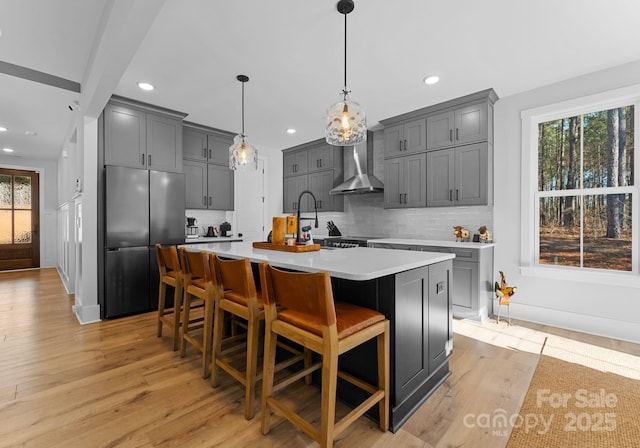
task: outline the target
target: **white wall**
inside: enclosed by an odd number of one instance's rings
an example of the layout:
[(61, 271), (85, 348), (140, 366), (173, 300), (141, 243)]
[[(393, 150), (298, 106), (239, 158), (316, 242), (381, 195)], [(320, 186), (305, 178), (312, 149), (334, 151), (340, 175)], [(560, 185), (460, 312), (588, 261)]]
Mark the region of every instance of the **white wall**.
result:
[(512, 300), (511, 315), (517, 318), (622, 339), (640, 342), (640, 290), (634, 288), (525, 276), (520, 273), (521, 246), (520, 227), (521, 187), (520, 183), (521, 163), (521, 123), (520, 114), (524, 110), (640, 83), (640, 61), (590, 74), (501, 99), (496, 103), (494, 111), (495, 132), (494, 153), (496, 179), (495, 188), (494, 234), (499, 244), (495, 247), (495, 269), (504, 271), (509, 284), (519, 286)]
[(40, 187), (40, 267), (56, 267), (57, 263), (57, 217), (58, 195), (57, 165), (56, 161), (48, 160), (40, 160), (11, 156), (5, 156), (0, 154), (0, 167), (36, 171), (40, 173), (39, 179)]

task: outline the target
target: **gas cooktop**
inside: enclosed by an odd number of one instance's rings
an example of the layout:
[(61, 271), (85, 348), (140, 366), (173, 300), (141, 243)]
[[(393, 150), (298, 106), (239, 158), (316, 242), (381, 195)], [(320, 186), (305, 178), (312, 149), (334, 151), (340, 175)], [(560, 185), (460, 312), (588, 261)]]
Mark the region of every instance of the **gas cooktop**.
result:
[(318, 243), (323, 247), (332, 248), (340, 248), (363, 247), (367, 247), (368, 241), (376, 239), (375, 237), (355, 236), (329, 236), (327, 237), (314, 237), (314, 241)]

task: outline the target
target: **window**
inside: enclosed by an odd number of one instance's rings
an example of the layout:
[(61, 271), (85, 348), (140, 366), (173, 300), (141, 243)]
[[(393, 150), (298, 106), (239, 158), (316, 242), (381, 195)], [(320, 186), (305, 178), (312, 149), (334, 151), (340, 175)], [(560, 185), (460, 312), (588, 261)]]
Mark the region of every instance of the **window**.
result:
[(639, 273), (638, 224), (640, 217), (638, 210), (639, 191), (634, 173), (638, 171), (638, 151), (635, 144), (635, 131), (638, 127), (638, 112), (640, 88), (617, 91), (523, 112), (523, 162), (529, 161), (531, 166), (523, 163), (523, 267), (555, 269), (564, 273), (569, 270), (591, 273)]

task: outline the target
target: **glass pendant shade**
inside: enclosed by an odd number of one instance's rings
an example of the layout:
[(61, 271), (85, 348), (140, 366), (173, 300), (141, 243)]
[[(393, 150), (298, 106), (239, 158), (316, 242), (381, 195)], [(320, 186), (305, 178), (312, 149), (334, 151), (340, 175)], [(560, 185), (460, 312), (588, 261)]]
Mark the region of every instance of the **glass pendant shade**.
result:
[(349, 146), (358, 144), (366, 141), (367, 135), (367, 130), (366, 117), (364, 109), (361, 105), (348, 99), (346, 94), (343, 101), (340, 101), (330, 106), (327, 112), (326, 133), (326, 140), (328, 144), (336, 146)]
[(229, 148), (229, 168), (233, 170), (257, 170), (258, 166), (258, 156), (256, 148), (248, 142), (246, 140), (246, 136), (242, 135), (236, 135), (234, 138), (234, 143)]

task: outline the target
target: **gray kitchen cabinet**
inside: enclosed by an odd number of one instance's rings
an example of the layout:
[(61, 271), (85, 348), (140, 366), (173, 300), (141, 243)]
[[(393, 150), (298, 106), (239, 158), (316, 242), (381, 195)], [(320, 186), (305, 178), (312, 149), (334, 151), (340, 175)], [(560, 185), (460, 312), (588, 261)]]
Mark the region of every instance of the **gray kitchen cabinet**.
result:
[(233, 136), (229, 133), (224, 132), (190, 123), (184, 127), (183, 152), (183, 158), (188, 160), (201, 161), (223, 165), (228, 165), (229, 161), (229, 148), (233, 143)]
[[(494, 251), (492, 245), (488, 246), (475, 243), (465, 243), (469, 246), (461, 247), (456, 247), (432, 245), (426, 245), (419, 240), (414, 244), (394, 243), (372, 240), (367, 246), (374, 248), (382, 248), (404, 250), (416, 250), (428, 252), (449, 253), (456, 254), (452, 264), (451, 295), (451, 301), (454, 318), (466, 318), (483, 322), (492, 314), (493, 306), (493, 265)], [(430, 298), (434, 293), (432, 284), (430, 290)]]
[(301, 212), (305, 212), (309, 210), (308, 204), (310, 199), (308, 195), (305, 195), (301, 200), (302, 204), (298, 204), (298, 198), (301, 192), (308, 189), (308, 176), (305, 175), (284, 178), (283, 183), (283, 208), (285, 213), (296, 213), (299, 208)]
[(453, 146), (488, 140), (489, 136), (489, 122), (490, 106), (485, 100), (483, 102), (460, 107), (453, 110), (445, 111), (434, 115), (428, 116), (426, 120), (427, 125), (427, 149), (432, 150), (450, 147)]
[(209, 163), (207, 166), (207, 180), (208, 202), (208, 209), (213, 210), (234, 210), (234, 172), (227, 166), (218, 165)]
[(284, 176), (295, 176), (307, 173), (308, 165), (308, 152), (303, 150), (304, 151), (297, 151), (289, 154), (285, 154), (283, 157), (284, 162), (283, 167)]
[(172, 172), (182, 172), (182, 120), (185, 114), (164, 110), (156, 110), (147, 105), (139, 104), (133, 100), (117, 97), (113, 97), (104, 109), (104, 164)]
[(488, 143), (486, 142), (427, 152), (427, 187), (426, 192), (427, 196), (426, 205), (430, 207), (480, 205), (488, 204), (489, 175), (488, 152)]
[(384, 153), (384, 157), (390, 157), (422, 152), (427, 149), (426, 142), (427, 135), (426, 126), (426, 120), (421, 118), (398, 124), (384, 129), (384, 138), (385, 142)]
[(186, 193), (186, 209), (232, 210), (234, 210), (234, 171), (225, 166), (189, 160), (184, 160), (185, 185)]
[(300, 192), (307, 190), (311, 191), (315, 197), (318, 211), (344, 211), (344, 198), (340, 196), (333, 196), (328, 193), (333, 187), (343, 182), (344, 173), (343, 148), (339, 147), (328, 145), (324, 139), (314, 141), (283, 150), (283, 213), (297, 213), (298, 207), (302, 213), (314, 210), (312, 197), (305, 195), (302, 199), (301, 204), (296, 203)]
[(183, 163), (186, 181), (186, 209), (234, 210), (234, 171), (229, 169), (228, 148), (233, 142), (233, 134), (228, 132), (186, 121), (183, 134), (184, 159)]
[(384, 164), (384, 177), (385, 181), (384, 200), (384, 204), (385, 208), (398, 208), (423, 207), (427, 205), (427, 179), (426, 154), (417, 154), (385, 159)]
[[(451, 339), (451, 299), (450, 295), (451, 263), (440, 263), (430, 266), (416, 269), (397, 274), (395, 280), (395, 322), (394, 335), (396, 351), (395, 356), (395, 369), (396, 375), (394, 387), (396, 395), (395, 399), (399, 404), (404, 400), (438, 368), (446, 360), (449, 353), (447, 342)], [(423, 332), (417, 338), (416, 331)]]
[(185, 176), (186, 201), (185, 208), (187, 209), (208, 209), (207, 170), (207, 165), (206, 163), (189, 160), (183, 160), (183, 168)]

